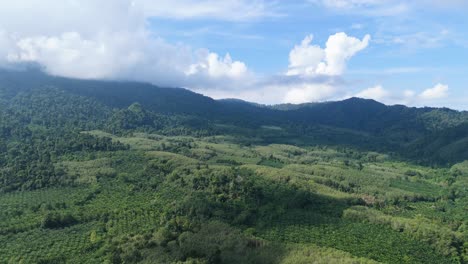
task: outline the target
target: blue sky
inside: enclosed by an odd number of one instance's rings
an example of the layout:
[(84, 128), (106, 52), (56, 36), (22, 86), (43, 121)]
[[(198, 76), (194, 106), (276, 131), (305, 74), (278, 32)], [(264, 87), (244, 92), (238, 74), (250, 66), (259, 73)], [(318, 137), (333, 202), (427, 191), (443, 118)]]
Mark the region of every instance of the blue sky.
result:
[[(286, 1), (202, 0), (198, 1), (136, 0), (64, 0), (19, 0), (14, 2), (0, 4), (0, 64), (31, 62), (40, 63), (48, 73), (69, 77), (99, 79), (127, 79), (149, 82), (162, 86), (184, 87), (217, 98), (236, 98), (268, 104), (337, 100), (355, 96), (374, 99), (389, 104), (404, 104), (414, 106), (439, 106), (468, 110), (468, 31), (468, 0), (415, 0), (410, 2), (398, 0), (302, 0)], [(31, 18), (27, 21), (18, 19), (25, 16)]]

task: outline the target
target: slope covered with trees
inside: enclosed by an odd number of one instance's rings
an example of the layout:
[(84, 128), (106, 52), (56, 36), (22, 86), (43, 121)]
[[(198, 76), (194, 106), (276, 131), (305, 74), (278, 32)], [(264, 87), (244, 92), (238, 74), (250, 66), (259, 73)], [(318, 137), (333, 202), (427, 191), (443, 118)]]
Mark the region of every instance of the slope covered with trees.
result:
[(16, 72), (0, 70), (0, 245), (0, 263), (311, 263), (468, 263), (468, 151), (468, 113), (446, 109), (418, 108), (384, 105), (374, 101), (354, 98), (339, 102), (299, 105), (263, 106), (237, 100), (216, 100), (181, 89), (160, 88), (141, 83), (74, 80), (49, 76), (37, 71)]

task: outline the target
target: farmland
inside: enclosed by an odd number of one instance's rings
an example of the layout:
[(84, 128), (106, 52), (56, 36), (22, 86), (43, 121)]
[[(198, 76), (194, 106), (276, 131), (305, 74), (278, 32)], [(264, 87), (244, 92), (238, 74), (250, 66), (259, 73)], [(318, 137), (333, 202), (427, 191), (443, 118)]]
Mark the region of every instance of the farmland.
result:
[(81, 133), (99, 138), (110, 138), (114, 144), (127, 145), (127, 150), (98, 151), (90, 155), (67, 155), (53, 164), (68, 175), (68, 187), (54, 187), (0, 194), (0, 259), (1, 263), (124, 262), (164, 263), (182, 261), (189, 263), (200, 263), (217, 260), (231, 264), (241, 260), (246, 263), (309, 263), (311, 254), (317, 263), (373, 263), (378, 262), (421, 263), (459, 263), (467, 260), (467, 195), (468, 167), (466, 163), (456, 164), (449, 168), (432, 168), (411, 163), (377, 152), (367, 152), (345, 147), (308, 146), (304, 147), (281, 144), (239, 144), (228, 137), (216, 136), (199, 137), (138, 133), (119, 136), (95, 130)]

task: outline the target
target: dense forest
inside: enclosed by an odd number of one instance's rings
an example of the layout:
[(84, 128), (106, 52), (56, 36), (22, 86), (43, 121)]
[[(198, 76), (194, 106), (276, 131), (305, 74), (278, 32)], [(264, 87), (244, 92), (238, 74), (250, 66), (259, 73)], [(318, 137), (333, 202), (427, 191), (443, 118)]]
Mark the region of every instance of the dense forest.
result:
[(37, 70), (19, 71), (0, 70), (0, 263), (468, 263), (468, 113), (442, 108), (411, 108), (399, 105), (387, 106), (376, 101), (353, 98), (343, 101), (311, 104), (265, 106), (237, 100), (215, 100), (180, 88), (162, 88), (143, 83), (79, 80), (50, 76)]

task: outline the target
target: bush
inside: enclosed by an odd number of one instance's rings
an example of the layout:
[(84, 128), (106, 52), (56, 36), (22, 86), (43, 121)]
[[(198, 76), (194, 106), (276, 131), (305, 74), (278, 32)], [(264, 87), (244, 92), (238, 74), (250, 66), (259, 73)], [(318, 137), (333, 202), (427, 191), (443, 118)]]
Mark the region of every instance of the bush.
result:
[(76, 218), (72, 215), (68, 213), (65, 214), (47, 213), (44, 217), (41, 224), (41, 227), (47, 229), (51, 229), (62, 228), (70, 226), (75, 224), (78, 222)]

